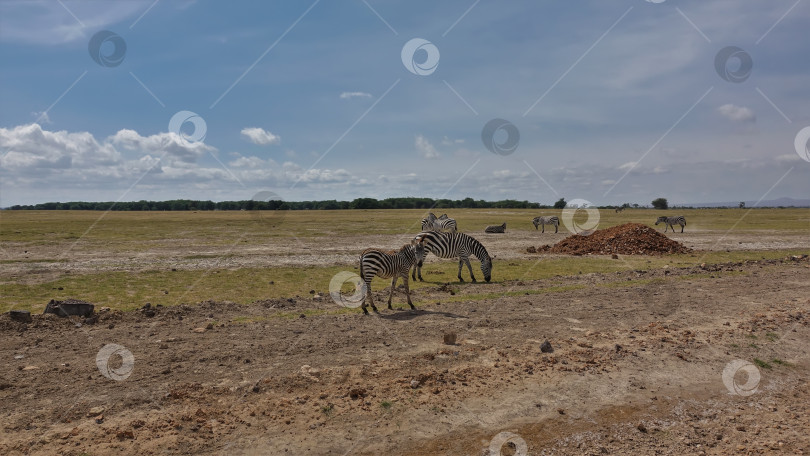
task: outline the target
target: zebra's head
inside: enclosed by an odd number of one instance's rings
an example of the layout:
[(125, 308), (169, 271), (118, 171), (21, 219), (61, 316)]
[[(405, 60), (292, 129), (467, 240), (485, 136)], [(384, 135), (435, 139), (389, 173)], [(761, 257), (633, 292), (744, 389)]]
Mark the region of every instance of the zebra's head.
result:
[(433, 231), (434, 229), (434, 222), (431, 220), (427, 218), (423, 218), (421, 222), (422, 230), (423, 231)]
[(536, 229), (538, 228), (539, 222), (539, 217), (534, 217), (536, 218), (532, 219), (532, 222)]
[(666, 223), (667, 219), (667, 217), (665, 216), (659, 216), (656, 222), (655, 221), (655, 225), (659, 225), (658, 224), (663, 222)]
[(483, 275), (484, 273), (484, 278), (486, 282), (490, 282), (491, 278), (492, 266), (492, 258), (488, 255), (483, 259), (481, 261), (481, 268)]
[(415, 262), (417, 266), (421, 268), (425, 259), (427, 254), (427, 250), (423, 242), (423, 239), (417, 236), (411, 243), (415, 257)]

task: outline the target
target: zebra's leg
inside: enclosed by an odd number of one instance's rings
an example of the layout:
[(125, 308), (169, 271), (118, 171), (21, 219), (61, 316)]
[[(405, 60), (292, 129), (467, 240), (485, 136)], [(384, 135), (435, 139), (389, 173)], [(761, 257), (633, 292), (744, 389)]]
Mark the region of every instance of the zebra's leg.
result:
[(411, 309), (414, 310), (416, 309), (411, 300), (409, 288), (409, 283), (407, 275), (407, 273), (404, 278), (404, 285), (406, 293), (407, 298), (407, 302)]
[[(398, 278), (397, 274), (393, 278), (391, 288), (390, 295), (389, 293), (388, 308), (389, 310), (393, 310), (392, 307), (392, 299)], [(405, 279), (407, 283), (407, 274), (406, 272)]]
[[(685, 225), (681, 225), (682, 231), (681, 231), (683, 234), (684, 230)], [(674, 228), (673, 229), (674, 231)]]
[(545, 226), (544, 224), (542, 225), (542, 229), (541, 233), (544, 233)]
[(468, 257), (464, 259), (464, 261), (466, 264), (470, 273), (472, 283), (473, 282), (477, 282), (477, 281), (474, 276), (470, 261), (469, 262), (469, 257)]
[(418, 266), (417, 266), (415, 262), (414, 265), (411, 267), (413, 268), (411, 274), (412, 280), (416, 281), (416, 274)]
[(458, 277), (458, 278), (460, 282), (464, 282), (464, 279), (463, 279), (461, 274), (463, 262), (463, 259), (459, 258)]
[(368, 315), (367, 305), (366, 300), (370, 300), (372, 308), (376, 311), (376, 307), (374, 307), (372, 294), (371, 289), (370, 282), (365, 282), (365, 290), (366, 290), (361, 307), (365, 315)]
[(558, 224), (553, 225), (555, 226), (555, 234), (558, 233)]

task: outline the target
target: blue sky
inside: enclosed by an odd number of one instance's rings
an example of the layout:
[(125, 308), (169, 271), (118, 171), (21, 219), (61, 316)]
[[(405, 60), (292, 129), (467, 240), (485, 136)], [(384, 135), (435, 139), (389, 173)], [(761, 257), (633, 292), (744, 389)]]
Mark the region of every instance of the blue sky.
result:
[[(0, 194), (0, 206), (51, 201), (168, 199), (239, 200), (268, 190), (289, 201), (404, 196), (527, 200), (551, 203), (561, 197), (603, 204), (649, 201), (662, 195), (674, 203), (753, 200), (810, 195), (810, 166), (793, 144), (810, 120), (810, 1), (698, 0), (535, 1), (277, 1), (4, 1), (0, 2)], [(482, 140), (482, 130), (491, 119), (505, 119), (520, 135), (512, 153), (491, 153)], [(714, 65), (719, 51), (736, 45), (753, 63), (749, 72), (733, 57), (722, 68), (742, 81), (725, 81)], [(91, 58), (90, 40), (104, 30), (127, 46), (120, 65), (102, 64), (117, 46), (108, 39)], [(181, 110), (196, 114), (198, 129), (190, 121), (173, 131), (169, 121)], [(403, 61), (402, 48), (414, 38), (430, 43)], [(430, 51), (439, 63), (415, 75), (404, 63), (422, 65)], [(494, 145), (508, 141), (508, 128), (494, 132)]]

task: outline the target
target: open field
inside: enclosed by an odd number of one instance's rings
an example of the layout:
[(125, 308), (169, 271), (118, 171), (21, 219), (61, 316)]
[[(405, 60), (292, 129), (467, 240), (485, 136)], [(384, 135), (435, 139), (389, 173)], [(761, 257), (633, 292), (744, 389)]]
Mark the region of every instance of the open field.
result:
[[(389, 280), (375, 279), (373, 286), (380, 315), (367, 317), (333, 303), (328, 294), (329, 279), (339, 271), (356, 271), (358, 253), (365, 247), (397, 248), (418, 233), (422, 211), (300, 211), (284, 213), (216, 212), (0, 212), (0, 312), (24, 308), (40, 314), (49, 299), (77, 298), (110, 308), (93, 324), (37, 314), (29, 325), (0, 316), (0, 430), (0, 454), (159, 454), (442, 454), (485, 455), (504, 430), (520, 437), (530, 454), (807, 454), (810, 431), (810, 259), (810, 209), (676, 210), (687, 218), (686, 232), (667, 235), (695, 250), (689, 254), (658, 256), (575, 256), (527, 254), (526, 247), (554, 244), (570, 234), (561, 224), (559, 233), (535, 231), (529, 220), (536, 215), (561, 215), (559, 210), (446, 210), (495, 257), (492, 283), (457, 283), (455, 262), (431, 257), (423, 271), (426, 282), (411, 284), (417, 311), (383, 310)], [(100, 348), (117, 343), (133, 353), (131, 376), (119, 381), (103, 376), (96, 362)], [(601, 211), (599, 229), (633, 221), (652, 226), (660, 211), (628, 209), (621, 213)], [(749, 380), (743, 371), (732, 377), (732, 391), (724, 384), (723, 369), (737, 359), (750, 362), (760, 377), (755, 392), (729, 393)], [(483, 226), (507, 222), (507, 234), (483, 234)], [(456, 345), (443, 345), (442, 335), (456, 332)], [(394, 309), (405, 306), (402, 292), (394, 295)], [(521, 447), (503, 446), (503, 454), (521, 454)], [(549, 340), (555, 352), (541, 353), (540, 343)], [(113, 370), (122, 368), (120, 359), (110, 361)]]

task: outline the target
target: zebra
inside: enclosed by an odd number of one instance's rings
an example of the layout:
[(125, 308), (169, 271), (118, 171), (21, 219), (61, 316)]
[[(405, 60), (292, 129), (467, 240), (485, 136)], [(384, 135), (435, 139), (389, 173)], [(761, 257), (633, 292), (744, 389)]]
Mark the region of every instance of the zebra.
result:
[(685, 225), (686, 225), (686, 221), (684, 216), (678, 216), (672, 217), (660, 216), (654, 224), (657, 225), (662, 222), (665, 223), (665, 233), (668, 227), (671, 227), (674, 234), (674, 225), (676, 224), (680, 225), (683, 233)]
[(622, 212), (625, 208), (625, 206), (620, 206), (615, 209), (615, 212), (618, 213)]
[(385, 251), (373, 248), (365, 249), (360, 256), (360, 274), (365, 286), (363, 303), (361, 307), (364, 314), (368, 314), (366, 303), (366, 296), (370, 302), (372, 308), (375, 312), (379, 312), (374, 304), (371, 289), (371, 282), (376, 275), (382, 278), (393, 278), (388, 303), (388, 309), (392, 309), (391, 303), (396, 283), (399, 277), (403, 278), (407, 301), (411, 309), (415, 309), (410, 296), (408, 278), (408, 273), (412, 266), (421, 267), (426, 254), (425, 245), (412, 243), (403, 245), (398, 251)]
[(437, 218), (433, 213), (429, 213), (427, 217), (422, 219), (421, 223), (422, 225), (422, 231), (444, 231), (457, 232), (457, 223), (455, 219), (450, 218), (445, 214)]
[(555, 233), (558, 233), (559, 219), (557, 216), (541, 216), (533, 218), (532, 222), (537, 231), (539, 225), (543, 226), (542, 232), (544, 234), (545, 224), (553, 225), (555, 228)]
[(505, 233), (506, 226), (506, 222), (501, 225), (496, 225), (488, 226), (485, 228), (485, 232), (488, 233)]
[[(475, 256), (480, 262), (485, 281), (490, 283), (492, 267), (492, 259), (482, 244), (470, 236), (463, 233), (455, 232), (451, 233), (431, 231), (419, 233), (414, 239), (420, 244), (424, 244), (426, 250), (441, 258), (459, 258), (458, 280), (462, 282), (464, 281), (461, 275), (462, 265), (466, 264), (470, 273), (472, 282), (476, 282), (469, 259), (470, 255)], [(417, 265), (413, 273), (418, 272), (419, 280), (424, 280), (421, 275), (421, 265)], [(417, 279), (412, 275), (413, 279)]]

